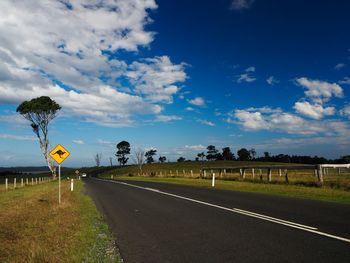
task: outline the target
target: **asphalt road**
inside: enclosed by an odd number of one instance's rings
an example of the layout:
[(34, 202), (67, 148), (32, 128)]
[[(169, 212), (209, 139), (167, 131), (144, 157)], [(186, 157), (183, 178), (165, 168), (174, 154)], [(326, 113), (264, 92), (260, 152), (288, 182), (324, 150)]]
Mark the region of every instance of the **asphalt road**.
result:
[(86, 182), (88, 194), (92, 197), (100, 210), (105, 215), (110, 226), (116, 237), (118, 246), (122, 257), (126, 263), (203, 262), (350, 262), (350, 206), (323, 202), (272, 196), (263, 194), (247, 193), (158, 183), (130, 182), (123, 184), (88, 178)]

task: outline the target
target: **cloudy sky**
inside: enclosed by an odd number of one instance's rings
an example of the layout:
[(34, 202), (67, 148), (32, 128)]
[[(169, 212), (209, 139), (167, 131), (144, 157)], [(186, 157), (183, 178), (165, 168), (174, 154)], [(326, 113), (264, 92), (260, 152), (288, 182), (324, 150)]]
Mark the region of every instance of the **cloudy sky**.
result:
[(255, 148), (259, 156), (262, 152), (317, 155), (333, 158), (350, 153), (350, 27), (350, 2), (345, 0), (293, 1), (281, 0), (213, 0), (197, 1), (179, 0), (175, 1), (157, 0), (55, 0), (1, 0), (0, 5), (0, 166), (23, 165), (45, 165), (38, 144), (27, 122), (14, 111), (20, 102), (44, 95), (49, 96), (62, 106), (62, 110), (50, 127), (50, 142), (53, 148), (59, 142), (72, 152), (65, 165), (70, 166), (93, 165), (93, 154), (101, 152), (105, 166), (115, 151), (115, 144), (123, 139), (129, 141), (133, 149), (156, 148), (160, 154), (174, 161), (180, 156), (192, 159), (210, 143), (218, 147), (231, 146), (235, 152), (240, 147)]

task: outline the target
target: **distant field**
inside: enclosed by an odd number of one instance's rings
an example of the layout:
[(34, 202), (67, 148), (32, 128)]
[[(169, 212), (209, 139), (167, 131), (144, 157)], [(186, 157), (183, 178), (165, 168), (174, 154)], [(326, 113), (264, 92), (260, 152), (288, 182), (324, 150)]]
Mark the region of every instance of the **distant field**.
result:
[(69, 180), (62, 180), (62, 204), (58, 205), (58, 181), (23, 188), (0, 193), (0, 262), (90, 262), (120, 262), (112, 237), (91, 199), (83, 193), (83, 181), (76, 181), (74, 193), (69, 191)]
[[(200, 171), (202, 168), (219, 167), (233, 167), (251, 165), (283, 165), (283, 163), (253, 162), (229, 161), (199, 162), (190, 162), (164, 163), (162, 164), (158, 163), (142, 165), (142, 175), (137, 166), (131, 165), (117, 168), (104, 173), (105, 177), (110, 177), (111, 175), (120, 176), (135, 176), (158, 177), (198, 178), (200, 177)], [(350, 191), (350, 169), (342, 169), (340, 176), (338, 173), (338, 169), (328, 169), (328, 174), (324, 174), (324, 186), (335, 189)], [(293, 185), (298, 185), (315, 187), (319, 186), (313, 170), (288, 170), (288, 184)], [(245, 181), (258, 183), (267, 182), (267, 170), (264, 169), (260, 170), (255, 168), (254, 177), (252, 172), (249, 168), (246, 172), (246, 176)], [(222, 180), (240, 181), (240, 176), (239, 171), (231, 171), (227, 169), (225, 175), (223, 172), (219, 178), (216, 172), (216, 177)], [(268, 184), (285, 184), (286, 180), (283, 171), (281, 171), (281, 177), (279, 170), (272, 170), (272, 181)], [(211, 178), (210, 172), (207, 172), (205, 177), (201, 175), (202, 178)]]

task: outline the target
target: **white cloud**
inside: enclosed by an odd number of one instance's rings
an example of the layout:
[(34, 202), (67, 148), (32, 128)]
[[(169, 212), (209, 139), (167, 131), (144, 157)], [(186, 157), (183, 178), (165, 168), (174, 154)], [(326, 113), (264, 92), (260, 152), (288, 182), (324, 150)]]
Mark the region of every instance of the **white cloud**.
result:
[(188, 111), (193, 111), (195, 110), (191, 107), (186, 107), (185, 110)]
[(249, 9), (254, 2), (256, 0), (233, 0), (231, 4), (231, 9), (236, 10), (240, 10)]
[(266, 79), (266, 82), (270, 85), (272, 86), (279, 83), (280, 81), (273, 76), (270, 76), (270, 77)]
[(19, 114), (12, 114), (8, 115), (0, 115), (0, 123), (6, 123), (18, 125), (29, 125), (30, 123), (29, 121), (24, 118)]
[(256, 68), (253, 66), (249, 67), (244, 71), (248, 73), (251, 72), (255, 72)]
[(154, 122), (169, 122), (173, 121), (182, 120), (182, 117), (173, 115), (158, 115), (155, 120), (151, 121)]
[(252, 66), (245, 69), (244, 73), (241, 74), (237, 76), (237, 83), (248, 82), (248, 83), (253, 82), (257, 79), (253, 76), (251, 74), (255, 72), (256, 68)]
[(299, 113), (305, 116), (315, 119), (321, 119), (325, 116), (335, 115), (335, 108), (333, 107), (323, 107), (322, 105), (318, 104), (310, 104), (309, 102), (303, 101), (305, 102), (296, 102), (294, 106), (294, 109)]
[(337, 63), (339, 64), (335, 65), (334, 69), (337, 70), (339, 70), (347, 66), (345, 65), (347, 64), (341, 63)]
[(163, 56), (161, 57), (157, 57), (150, 59), (146, 59), (141, 62), (134, 62), (130, 65), (130, 69), (127, 74), (135, 88), (135, 91), (140, 94), (145, 95), (148, 100), (152, 102), (172, 103), (173, 97), (180, 89), (179, 87), (174, 84), (185, 81), (187, 77), (184, 71), (185, 63), (177, 64), (173, 64), (168, 56)]
[(349, 105), (345, 107), (340, 111), (341, 115), (348, 117), (350, 120), (350, 105)]
[(97, 142), (98, 144), (107, 145), (105, 144), (109, 145), (107, 144), (112, 144), (112, 142), (106, 140), (100, 139), (98, 139)]
[[(2, 0), (0, 6), (0, 103), (17, 104), (25, 100), (44, 95), (51, 97), (61, 105), (65, 116), (79, 116), (86, 121), (109, 127), (136, 126), (132, 116), (140, 114), (159, 114), (164, 108), (158, 103), (171, 103), (173, 95), (179, 90), (175, 83), (185, 81), (184, 63), (173, 64), (167, 56), (144, 59), (130, 64), (108, 55), (120, 50), (137, 51), (140, 46), (147, 46), (154, 40), (154, 33), (145, 31), (143, 27), (151, 21), (147, 10), (158, 8), (154, 0), (87, 1), (83, 0), (72, 1), (69, 9), (66, 1), (31, 0), (14, 2), (9, 0)], [(132, 87), (124, 87), (119, 78), (132, 82)]]
[(185, 149), (188, 149), (192, 151), (202, 151), (206, 149), (206, 147), (200, 144), (198, 145), (185, 145)]
[(343, 97), (343, 91), (342, 87), (335, 83), (330, 83), (325, 81), (315, 80), (311, 80), (307, 78), (303, 77), (301, 78), (296, 79), (297, 84), (298, 84), (306, 89), (305, 94), (307, 97), (318, 103), (322, 103), (327, 101), (333, 96), (340, 98)]
[(266, 106), (262, 107), (250, 107), (244, 110), (251, 112), (255, 112), (258, 111), (264, 113), (282, 113), (282, 109), (278, 107), (279, 108), (273, 108)]
[(349, 77), (345, 77), (344, 79), (339, 81), (340, 84), (346, 84), (350, 85), (350, 78)]
[(196, 106), (204, 106), (206, 105), (205, 100), (201, 97), (196, 97), (196, 98), (189, 100), (188, 99), (188, 103), (189, 103)]
[(207, 120), (199, 119), (196, 121), (204, 125), (211, 126), (212, 127), (216, 125), (212, 122)]
[(234, 119), (230, 118), (230, 121), (236, 123), (241, 126), (246, 130), (256, 131), (260, 130), (264, 130), (284, 132), (291, 134), (313, 134), (322, 133), (333, 132), (334, 129), (328, 126), (330, 123), (322, 122), (308, 121), (296, 115), (284, 112), (264, 113), (257, 111), (253, 112), (248, 110), (236, 110), (231, 114)]
[(73, 140), (72, 142), (76, 144), (83, 145), (84, 143), (84, 141), (82, 140)]
[[(263, 117), (263, 115), (259, 112), (253, 112), (245, 110), (235, 110), (234, 116), (245, 129), (252, 130), (256, 130), (267, 129), (269, 128), (269, 124), (267, 122)], [(234, 122), (233, 121), (232, 119), (228, 119), (229, 124), (230, 123)]]
[(0, 139), (6, 139), (22, 141), (36, 141), (37, 139), (36, 137), (32, 136), (13, 135), (11, 134), (0, 134)]

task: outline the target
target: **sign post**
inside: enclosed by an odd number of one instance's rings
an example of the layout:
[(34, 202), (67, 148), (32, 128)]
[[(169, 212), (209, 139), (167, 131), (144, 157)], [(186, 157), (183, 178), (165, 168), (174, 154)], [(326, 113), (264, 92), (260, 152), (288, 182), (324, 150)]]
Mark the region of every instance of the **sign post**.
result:
[(59, 188), (59, 195), (58, 199), (59, 201), (59, 205), (61, 202), (61, 163), (70, 155), (69, 151), (65, 149), (62, 145), (58, 144), (50, 153), (51, 158), (57, 162), (58, 166), (58, 170)]

